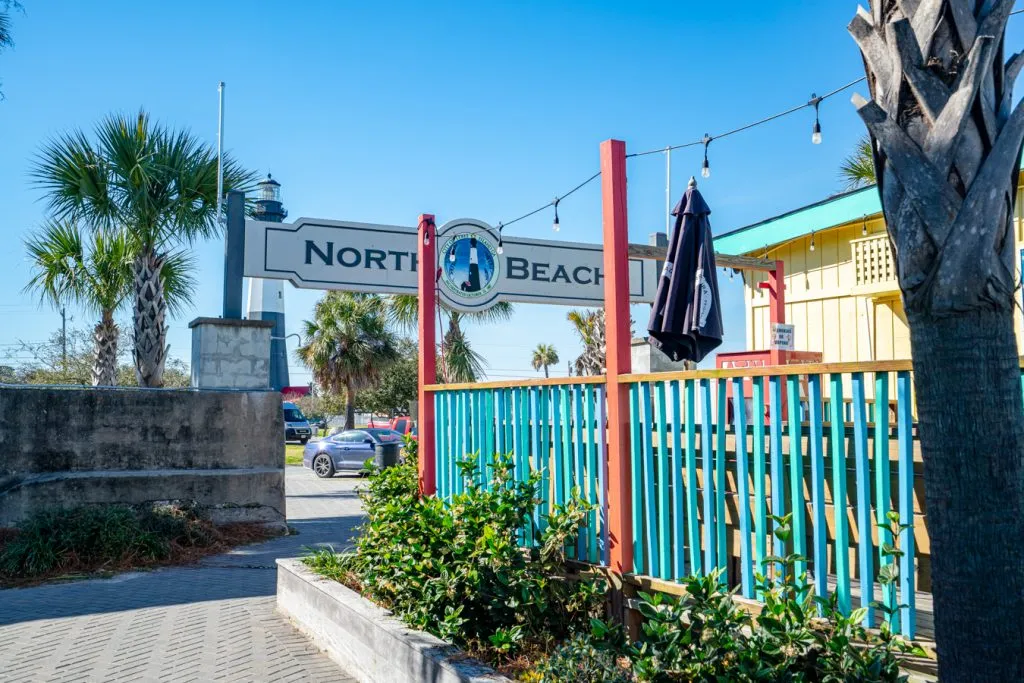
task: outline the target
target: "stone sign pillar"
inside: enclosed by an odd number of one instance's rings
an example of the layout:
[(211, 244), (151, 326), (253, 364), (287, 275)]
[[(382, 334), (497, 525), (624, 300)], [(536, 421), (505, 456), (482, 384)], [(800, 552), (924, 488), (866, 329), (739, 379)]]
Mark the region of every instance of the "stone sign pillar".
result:
[(189, 323), (192, 334), (191, 387), (203, 389), (270, 389), (270, 361), (272, 321), (213, 318), (198, 318)]

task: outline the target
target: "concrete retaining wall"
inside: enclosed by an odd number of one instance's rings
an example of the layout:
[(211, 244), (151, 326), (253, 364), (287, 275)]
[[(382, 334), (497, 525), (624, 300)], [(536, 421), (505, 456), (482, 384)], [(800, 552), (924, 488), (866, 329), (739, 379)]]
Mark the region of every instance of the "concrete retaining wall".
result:
[(0, 386), (0, 526), (11, 526), (39, 509), (110, 503), (141, 503), (166, 500), (195, 501), (215, 522), (256, 521), (283, 525), (285, 516), (283, 420), (280, 393), (265, 391), (216, 391)]
[(509, 679), (474, 661), (466, 659), (459, 649), (427, 633), (410, 629), (387, 611), (373, 604), (338, 582), (319, 577), (297, 559), (278, 559), (277, 608), (301, 631), (349, 673), (363, 683), (513, 683)]

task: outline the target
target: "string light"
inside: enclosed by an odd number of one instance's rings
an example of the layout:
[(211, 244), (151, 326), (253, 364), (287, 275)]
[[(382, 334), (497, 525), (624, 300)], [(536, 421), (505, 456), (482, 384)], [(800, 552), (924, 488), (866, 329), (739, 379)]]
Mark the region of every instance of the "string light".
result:
[(455, 263), (456, 261), (455, 247), (453, 245), (451, 250), (449, 254), (449, 260), (451, 263)]
[(818, 97), (813, 92), (811, 98), (807, 105), (813, 106), (815, 111), (815, 121), (812, 133), (812, 143), (819, 146), (822, 142), (822, 131), (820, 123), (820, 115), (819, 110), (822, 99)]
[(560, 232), (560, 223), (558, 213), (558, 206), (561, 199), (557, 197), (553, 200), (554, 212), (554, 219), (553, 223), (552, 228), (554, 232)]
[(812, 252), (814, 252), (816, 248), (815, 243), (814, 231), (812, 229), (809, 250)]
[(862, 233), (861, 231), (862, 236), (867, 236), (868, 234), (867, 220), (867, 216), (865, 213), (863, 221), (864, 220), (862, 228)]
[(503, 242), (503, 235), (502, 233), (504, 226), (500, 221), (497, 227), (499, 236), (497, 248), (497, 252), (500, 256), (504, 253)]
[(705, 134), (703, 139), (704, 149), (704, 159), (701, 173), (702, 177), (706, 179), (710, 177), (711, 173), (708, 157), (708, 148), (713, 139), (709, 134)]

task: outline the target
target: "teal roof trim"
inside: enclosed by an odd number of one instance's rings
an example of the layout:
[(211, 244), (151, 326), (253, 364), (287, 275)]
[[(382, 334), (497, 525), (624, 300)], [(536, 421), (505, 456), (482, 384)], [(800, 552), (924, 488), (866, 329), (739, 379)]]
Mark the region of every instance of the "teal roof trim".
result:
[(865, 216), (872, 216), (882, 212), (881, 201), (876, 186), (851, 191), (761, 222), (725, 233), (714, 238), (715, 250), (721, 254), (740, 255), (763, 250), (766, 245), (770, 247), (810, 233), (825, 230), (858, 220)]

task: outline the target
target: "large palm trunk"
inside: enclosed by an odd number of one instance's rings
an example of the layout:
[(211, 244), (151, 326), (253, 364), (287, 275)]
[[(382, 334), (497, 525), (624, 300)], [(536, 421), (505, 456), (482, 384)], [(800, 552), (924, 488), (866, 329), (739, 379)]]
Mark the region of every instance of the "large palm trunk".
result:
[(1024, 415), (1013, 316), (1015, 282), (1014, 207), (1024, 126), (1024, 106), (1012, 106), (1012, 86), (1024, 62), (1020, 54), (1003, 62), (1005, 27), (1014, 0), (872, 0), (870, 12), (861, 10), (849, 27), (863, 54), (873, 100), (853, 99), (871, 134), (881, 197), (910, 327), (931, 546), (935, 625), (940, 677), (944, 681), (1024, 681), (1024, 445)]
[(914, 364), (932, 563), (933, 592), (940, 672), (942, 681), (1024, 681), (1024, 446), (1024, 408), (1012, 316), (1007, 312), (988, 311), (938, 318), (918, 314), (909, 316)]
[(161, 272), (165, 257), (152, 250), (141, 253), (133, 262), (135, 292), (134, 321), (134, 334), (135, 338), (134, 357), (137, 379), (140, 387), (162, 387), (167, 350), (166, 343), (166, 313), (167, 309)]
[(346, 397), (345, 430), (351, 430), (355, 429), (356, 392), (353, 383), (346, 383), (345, 388)]
[(112, 311), (103, 311), (101, 320), (94, 329), (94, 355), (92, 373), (92, 386), (113, 386), (117, 384), (117, 358), (119, 337), (120, 331), (113, 319)]

